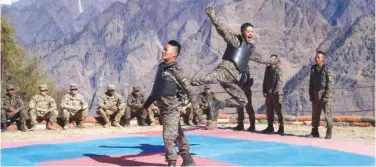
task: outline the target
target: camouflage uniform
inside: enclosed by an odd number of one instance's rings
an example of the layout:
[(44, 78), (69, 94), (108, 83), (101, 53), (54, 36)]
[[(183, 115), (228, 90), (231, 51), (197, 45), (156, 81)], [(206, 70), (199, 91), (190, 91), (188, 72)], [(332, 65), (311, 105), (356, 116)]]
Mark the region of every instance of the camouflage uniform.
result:
[(270, 132), (274, 132), (273, 121), (274, 123), (274, 109), (278, 117), (279, 128), (278, 133), (283, 135), (284, 131), (284, 114), (282, 111), (282, 95), (283, 93), (282, 88), (283, 76), (282, 69), (278, 66), (277, 66), (273, 68), (272, 66), (268, 66), (265, 71), (263, 85), (263, 91), (264, 97), (266, 97), (265, 103), (268, 126), (263, 132), (270, 133)]
[[(242, 89), (244, 92), (248, 101), (245, 107), (247, 113), (249, 117), (250, 126), (247, 130), (247, 131), (254, 132), (255, 130), (255, 113), (254, 109), (252, 105), (252, 92), (251, 88), (253, 84), (253, 79), (251, 75), (249, 73), (249, 79), (245, 85)], [(238, 125), (233, 129), (236, 130), (244, 130), (244, 118), (245, 120), (244, 111), (244, 107), (238, 107), (237, 110), (238, 119), (237, 117)]]
[(311, 135), (314, 137), (319, 137), (318, 128), (320, 124), (320, 119), (321, 111), (324, 110), (324, 114), (327, 125), (327, 134), (326, 138), (331, 138), (331, 133), (333, 125), (333, 121), (331, 109), (332, 99), (333, 76), (332, 71), (330, 68), (324, 65), (321, 69), (316, 65), (312, 65), (309, 83), (309, 90), (310, 100), (312, 103), (312, 131)]
[[(69, 127), (69, 123), (70, 119), (74, 118), (78, 120), (77, 123), (78, 127), (84, 127), (83, 122), (86, 118), (88, 115), (88, 104), (84, 99), (82, 95), (77, 93), (74, 97), (71, 93), (64, 95), (61, 102), (62, 113), (62, 117), (65, 123), (64, 129), (68, 129)], [(78, 86), (75, 84), (71, 84), (70, 86), (70, 90), (77, 90)]]
[(114, 91), (112, 96), (109, 91), (113, 91), (115, 90), (115, 86), (110, 84), (107, 88), (107, 92), (104, 95), (99, 97), (98, 100), (99, 107), (97, 109), (97, 114), (101, 116), (103, 119), (105, 124), (104, 127), (106, 127), (110, 126), (110, 121), (113, 117), (113, 121), (112, 125), (116, 127), (120, 127), (120, 121), (123, 116), (124, 116), (125, 112), (126, 106), (123, 99), (120, 95), (115, 92)]
[[(57, 122), (56, 121), (58, 115), (57, 106), (55, 100), (55, 99), (48, 95), (45, 96), (41, 95), (34, 95), (29, 103), (29, 114), (30, 116), (32, 129), (30, 130), (35, 130), (37, 121), (39, 122), (43, 120), (47, 120), (48, 121), (46, 127), (51, 130), (57, 129), (53, 127), (53, 124)], [(39, 85), (40, 91), (48, 91), (47, 86), (48, 85)]]
[[(226, 60), (222, 60), (222, 62), (212, 71), (208, 73), (203, 73), (195, 76), (191, 78), (191, 85), (197, 86), (207, 84), (220, 84), (224, 89), (231, 97), (222, 102), (220, 101), (215, 101), (221, 104), (218, 108), (229, 107), (244, 107), (248, 102), (247, 97), (242, 89), (241, 79), (244, 75), (236, 68), (235, 64), (230, 61)], [(226, 28), (215, 14), (208, 14), (219, 35), (221, 35), (227, 44), (229, 46), (237, 48), (241, 46), (242, 42), (242, 36), (238, 34), (235, 34), (229, 30), (231, 29)], [(277, 64), (280, 60), (276, 58), (265, 58), (261, 56), (255, 50), (250, 57), (250, 60), (253, 61), (264, 64)], [(216, 110), (211, 112), (217, 112)], [(213, 113), (217, 116), (218, 114)]]
[[(20, 130), (22, 131), (26, 131), (25, 124), (26, 126), (26, 120), (28, 116), (27, 110), (24, 109), (24, 104), (20, 96), (19, 96), (15, 94), (11, 95), (7, 93), (2, 98), (1, 117), (1, 121), (2, 131), (6, 131), (8, 126), (14, 122), (12, 121), (17, 121), (19, 125)], [(7, 91), (12, 90), (14, 90), (14, 86), (10, 84), (6, 86)]]
[[(145, 122), (148, 115), (148, 113), (144, 112), (143, 111), (143, 105), (145, 101), (144, 97), (141, 93), (139, 97), (138, 98), (135, 94), (136, 91), (140, 91), (140, 88), (138, 87), (133, 87), (133, 91), (132, 93), (128, 95), (127, 102), (127, 107), (125, 117), (126, 121), (126, 125), (129, 125), (129, 122), (132, 118), (137, 117), (137, 121), (139, 125), (144, 126), (146, 125), (146, 122)], [(152, 109), (148, 109), (149, 112)]]
[[(152, 101), (157, 101), (157, 105), (160, 110), (163, 126), (163, 138), (164, 144), (166, 148), (166, 161), (170, 163), (176, 163), (177, 158), (177, 154), (175, 148), (177, 145), (180, 154), (183, 158), (183, 164), (187, 159), (191, 159), (189, 151), (190, 147), (187, 139), (184, 134), (180, 124), (180, 114), (179, 107), (182, 105), (183, 101), (182, 97), (185, 96), (182, 94), (187, 94), (190, 101), (195, 103), (194, 94), (190, 85), (187, 78), (185, 78), (184, 73), (181, 68), (177, 66), (176, 61), (168, 64), (162, 62), (159, 66), (158, 70), (164, 72), (158, 77), (158, 72), (154, 84), (153, 90), (151, 95), (149, 96), (144, 105), (144, 109), (147, 109), (154, 102)], [(160, 87), (156, 84), (157, 78), (162, 78), (177, 85), (177, 91), (176, 95), (153, 95), (153, 92), (157, 92)]]
[(156, 102), (154, 103), (150, 106), (148, 110), (149, 116), (149, 117), (151, 124), (155, 124), (155, 117), (157, 117), (160, 125), (162, 125), (160, 117), (160, 111), (158, 107), (157, 106)]
[[(216, 98), (214, 93), (212, 92), (209, 93), (211, 94), (207, 94), (204, 92), (202, 92), (199, 97), (199, 104), (202, 111), (202, 113), (206, 115), (207, 120), (215, 120), (218, 118), (212, 118), (212, 115), (208, 107), (209, 107), (209, 102), (214, 101), (212, 100), (217, 100), (217, 98)], [(207, 85), (205, 85), (204, 89), (209, 89), (211, 88)]]

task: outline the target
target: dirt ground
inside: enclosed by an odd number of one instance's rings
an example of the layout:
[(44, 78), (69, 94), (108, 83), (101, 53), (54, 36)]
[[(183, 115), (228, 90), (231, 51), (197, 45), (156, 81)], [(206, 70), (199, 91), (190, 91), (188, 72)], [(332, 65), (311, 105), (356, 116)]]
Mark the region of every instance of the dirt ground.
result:
[[(110, 127), (112, 128), (104, 128), (100, 126), (95, 126), (91, 125), (84, 129), (75, 128), (67, 130), (56, 130), (52, 131), (41, 129), (41, 130), (25, 132), (16, 131), (12, 131), (4, 133), (1, 133), (1, 142), (8, 142), (29, 141), (46, 140), (69, 137), (97, 135), (101, 134), (105, 135), (116, 134), (123, 134), (140, 132), (147, 131), (161, 131), (163, 126), (154, 126), (140, 127), (135, 125), (127, 128), (122, 127), (120, 128)], [(350, 126), (342, 127), (336, 126), (333, 130), (333, 139), (340, 139), (370, 143), (375, 143), (375, 127), (348, 127)], [(304, 125), (285, 125), (285, 133), (288, 134), (301, 135), (305, 135), (310, 133), (311, 127)], [(225, 129), (229, 129), (235, 126), (234, 124), (226, 124), (224, 125), (219, 125), (219, 128)], [(257, 124), (256, 127), (257, 131), (260, 131), (266, 128), (266, 124)], [(320, 127), (320, 134), (323, 138), (325, 135), (325, 127)], [(183, 126), (183, 128), (191, 128), (195, 126)], [(248, 125), (245, 125), (245, 128), (248, 128)]]

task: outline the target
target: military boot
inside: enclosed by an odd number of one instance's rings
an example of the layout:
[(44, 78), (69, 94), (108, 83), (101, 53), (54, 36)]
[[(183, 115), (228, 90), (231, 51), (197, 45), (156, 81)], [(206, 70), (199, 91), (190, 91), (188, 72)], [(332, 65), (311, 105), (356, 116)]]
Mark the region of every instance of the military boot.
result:
[(20, 123), (19, 126), (20, 129), (19, 130), (23, 132), (27, 132), (27, 129), (25, 123)]
[(255, 120), (251, 120), (250, 118), (250, 127), (246, 130), (250, 132), (255, 132), (256, 131), (255, 126)]
[(168, 164), (168, 166), (176, 166), (176, 161), (169, 161)]
[(7, 130), (7, 124), (5, 123), (1, 123), (1, 130), (2, 132), (6, 132)]
[(125, 125), (123, 125), (127, 127), (130, 126), (130, 120), (131, 119), (127, 118), (125, 120)]
[(69, 120), (65, 120), (64, 123), (63, 129), (65, 130), (69, 129)]
[(284, 125), (280, 125), (278, 130), (277, 133), (281, 135), (285, 134), (284, 133)]
[(317, 126), (316, 128), (312, 128), (311, 133), (306, 136), (306, 137), (313, 138), (319, 138), (320, 137), (319, 132)]
[(53, 126), (53, 122), (51, 122), (49, 121), (46, 125), (46, 129), (51, 130), (55, 130), (57, 129)]
[(85, 128), (85, 126), (82, 120), (80, 120), (79, 122), (78, 120), (77, 127), (80, 128)]
[(145, 119), (141, 118), (140, 121), (140, 126), (147, 126)]
[(32, 125), (31, 126), (30, 131), (36, 131), (36, 125), (34, 124)]
[(332, 127), (328, 127), (326, 133), (325, 139), (331, 139), (332, 135)]
[(120, 122), (114, 121), (112, 124), (112, 126), (116, 127), (120, 127), (122, 126), (118, 123)]
[(264, 133), (274, 133), (274, 129), (273, 125), (267, 125), (269, 126), (265, 129), (260, 132)]
[(245, 130), (244, 127), (244, 123), (242, 122), (238, 122), (237, 126), (234, 128), (233, 129), (233, 130), (238, 131), (244, 131)]
[(182, 157), (183, 159), (182, 165), (180, 166), (194, 166), (195, 164), (195, 162), (190, 154), (186, 154), (188, 155), (185, 155)]

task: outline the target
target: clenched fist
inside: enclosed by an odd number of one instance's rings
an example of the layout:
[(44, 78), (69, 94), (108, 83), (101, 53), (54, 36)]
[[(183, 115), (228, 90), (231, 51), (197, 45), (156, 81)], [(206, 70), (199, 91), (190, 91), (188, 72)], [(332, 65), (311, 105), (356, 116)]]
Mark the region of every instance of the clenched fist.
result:
[(215, 12), (214, 7), (210, 6), (208, 6), (205, 10), (207, 15), (210, 17), (214, 16), (215, 14)]

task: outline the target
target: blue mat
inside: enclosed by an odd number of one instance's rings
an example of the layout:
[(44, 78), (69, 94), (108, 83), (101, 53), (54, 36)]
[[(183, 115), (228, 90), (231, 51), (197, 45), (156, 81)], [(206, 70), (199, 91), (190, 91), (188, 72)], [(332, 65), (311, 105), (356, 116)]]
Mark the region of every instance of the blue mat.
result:
[[(196, 156), (218, 161), (245, 166), (375, 166), (375, 157), (361, 155), (334, 150), (307, 146), (294, 145), (281, 143), (256, 141), (223, 138), (189, 134), (188, 139), (191, 145), (191, 153)], [(102, 139), (79, 142), (56, 144), (44, 144), (2, 149), (1, 166), (34, 166), (39, 162), (43, 162), (72, 159), (77, 158), (93, 157), (102, 155), (125, 154), (132, 154), (159, 153), (164, 152), (163, 142), (161, 136), (154, 136), (150, 137), (129, 137)]]

